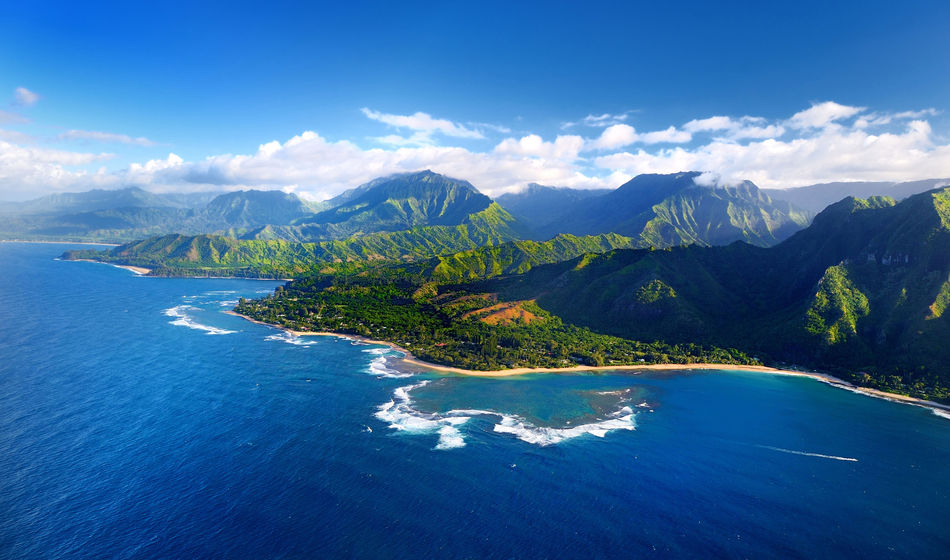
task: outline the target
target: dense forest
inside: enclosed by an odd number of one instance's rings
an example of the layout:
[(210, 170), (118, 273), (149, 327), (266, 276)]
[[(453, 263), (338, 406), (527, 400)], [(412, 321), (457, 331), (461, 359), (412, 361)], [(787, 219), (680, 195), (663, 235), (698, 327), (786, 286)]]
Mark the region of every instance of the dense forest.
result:
[(500, 302), (494, 294), (472, 292), (465, 287), (424, 283), (420, 277), (377, 271), (371, 274), (349, 275), (321, 275), (291, 282), (264, 299), (240, 301), (236, 311), (254, 319), (300, 331), (326, 331), (352, 334), (394, 342), (420, 358), (435, 363), (477, 370), (493, 370), (521, 367), (564, 367), (578, 365), (602, 366), (606, 365), (711, 362), (730, 364), (754, 364), (756, 360), (736, 350), (691, 344), (668, 344), (661, 342), (641, 342), (596, 333), (586, 328), (568, 324), (530, 301)]

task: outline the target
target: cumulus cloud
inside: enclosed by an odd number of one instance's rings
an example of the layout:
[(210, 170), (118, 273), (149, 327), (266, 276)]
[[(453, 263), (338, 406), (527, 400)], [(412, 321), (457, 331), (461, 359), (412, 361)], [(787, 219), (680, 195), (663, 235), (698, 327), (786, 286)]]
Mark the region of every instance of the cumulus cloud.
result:
[(610, 154), (595, 159), (595, 165), (612, 171), (621, 170), (632, 175), (643, 173), (671, 173), (684, 170), (699, 170), (716, 171), (727, 183), (749, 179), (761, 186), (778, 188), (846, 180), (891, 181), (944, 177), (950, 174), (950, 145), (936, 145), (928, 122), (918, 120), (909, 122), (900, 132), (873, 135), (859, 129), (832, 129), (812, 136), (795, 138), (785, 141), (770, 139), (741, 144), (720, 139), (692, 150), (676, 148), (650, 153), (643, 150)]
[(70, 130), (57, 136), (59, 140), (75, 140), (94, 141), (110, 143), (117, 143), (135, 145), (148, 147), (155, 146), (156, 143), (144, 137), (140, 137), (134, 138), (124, 134), (96, 131), (74, 130)]
[(637, 141), (638, 136), (634, 127), (626, 124), (615, 124), (604, 129), (604, 130), (598, 138), (589, 142), (587, 148), (595, 150), (608, 150), (615, 149), (630, 145)]
[(155, 190), (170, 190), (195, 187), (284, 189), (292, 185), (298, 194), (307, 193), (311, 198), (324, 199), (374, 178), (394, 173), (428, 169), (451, 176), (469, 180), (485, 193), (492, 194), (519, 185), (535, 181), (582, 188), (607, 186), (604, 180), (586, 175), (571, 164), (584, 140), (579, 137), (559, 137), (553, 142), (544, 142), (540, 137), (523, 139), (486, 153), (478, 153), (457, 147), (424, 146), (389, 149), (363, 149), (348, 141), (330, 141), (309, 130), (283, 143), (275, 141), (260, 145), (256, 153), (245, 155), (223, 154), (195, 162), (186, 162), (174, 154), (142, 164), (135, 164), (115, 175), (117, 183), (146, 185)]
[(587, 143), (586, 150), (611, 150), (630, 145), (637, 142), (646, 144), (667, 143), (685, 143), (691, 141), (692, 137), (691, 133), (672, 126), (664, 130), (645, 133), (637, 133), (634, 127), (624, 124), (617, 124), (606, 128), (599, 137)]
[(842, 105), (832, 101), (825, 102), (814, 104), (808, 109), (795, 113), (788, 121), (788, 126), (798, 129), (817, 128), (822, 128), (832, 124), (836, 121), (849, 118), (866, 110), (867, 108)]
[(688, 142), (692, 139), (692, 135), (688, 132), (679, 130), (672, 126), (664, 130), (645, 133), (639, 136), (638, 140), (646, 144), (665, 143), (684, 143)]
[(447, 136), (458, 138), (483, 139), (484, 135), (480, 132), (445, 119), (434, 118), (427, 113), (417, 112), (412, 115), (404, 115), (386, 114), (363, 107), (361, 111), (366, 117), (389, 125), (398, 128), (405, 128), (427, 134), (438, 132)]
[(0, 139), (0, 191), (4, 198), (22, 198), (44, 194), (53, 191), (68, 189), (80, 185), (91, 188), (112, 181), (103, 173), (90, 173), (84, 170), (74, 170), (69, 168), (109, 159), (114, 155), (106, 153), (83, 153), (22, 146)]
[(531, 134), (518, 140), (511, 138), (507, 139), (495, 146), (494, 153), (501, 154), (571, 161), (576, 159), (585, 142), (582, 137), (574, 135), (558, 135), (554, 142), (545, 142), (539, 135)]
[(17, 87), (14, 92), (14, 102), (16, 105), (27, 106), (31, 106), (37, 103), (40, 97), (40, 96), (24, 87)]
[(776, 138), (785, 134), (785, 129), (782, 125), (766, 124), (767, 120), (761, 117), (744, 116), (737, 119), (726, 116), (714, 116), (709, 118), (691, 120), (682, 126), (684, 130), (691, 133), (701, 133), (712, 132), (717, 133), (717, 137), (735, 141), (748, 139)]
[(417, 129), (396, 124), (404, 133), (378, 138), (371, 149), (346, 140), (331, 141), (310, 130), (283, 142), (269, 141), (246, 154), (219, 154), (192, 162), (173, 154), (113, 171), (88, 171), (76, 168), (107, 158), (109, 154), (80, 153), (24, 147), (17, 137), (0, 135), (0, 198), (9, 198), (8, 189), (75, 190), (136, 184), (159, 190), (235, 189), (248, 188), (289, 190), (316, 199), (323, 199), (382, 175), (425, 169), (468, 180), (490, 196), (517, 189), (530, 182), (579, 188), (616, 187), (637, 174), (707, 171), (698, 182), (710, 186), (749, 179), (764, 187), (786, 187), (845, 180), (894, 181), (950, 177), (950, 145), (926, 120), (937, 111), (875, 112), (826, 101), (784, 118), (717, 116), (700, 118), (658, 131), (641, 133), (625, 122), (607, 125), (593, 139), (567, 133), (548, 138), (535, 133), (506, 138), (482, 152), (456, 146), (438, 146), (426, 141), (429, 135), (458, 125), (429, 117), (411, 121)]

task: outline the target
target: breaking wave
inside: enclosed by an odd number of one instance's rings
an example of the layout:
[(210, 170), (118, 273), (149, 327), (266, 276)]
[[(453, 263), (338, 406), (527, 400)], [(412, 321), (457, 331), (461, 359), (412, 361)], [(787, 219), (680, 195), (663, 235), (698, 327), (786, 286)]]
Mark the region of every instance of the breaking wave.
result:
[(316, 344), (316, 341), (311, 340), (307, 340), (302, 337), (296, 336), (287, 332), (283, 332), (267, 336), (264, 340), (279, 341), (298, 346), (307, 346)]
[(636, 430), (635, 413), (629, 406), (625, 406), (610, 415), (607, 419), (599, 421), (567, 428), (539, 427), (533, 425), (516, 416), (502, 415), (501, 422), (494, 426), (494, 432), (511, 434), (526, 442), (542, 446), (557, 444), (565, 440), (588, 434), (601, 438), (605, 437), (608, 432), (616, 430)]
[(401, 378), (412, 377), (413, 374), (403, 372), (387, 367), (388, 357), (395, 356), (401, 357), (402, 354), (389, 348), (373, 348), (362, 351), (377, 356), (369, 364), (366, 371), (371, 374), (376, 376), (390, 378)]
[(943, 410), (941, 409), (933, 408), (931, 409), (933, 413), (933, 414), (946, 419), (950, 419), (950, 411)]
[(376, 418), (389, 424), (391, 429), (414, 434), (438, 434), (439, 439), (435, 449), (451, 449), (465, 446), (465, 439), (459, 427), (476, 416), (491, 416), (500, 419), (493, 427), (493, 432), (513, 435), (521, 440), (535, 445), (546, 446), (557, 444), (566, 440), (589, 434), (603, 439), (611, 430), (636, 430), (635, 413), (629, 406), (623, 406), (603, 420), (570, 427), (539, 427), (516, 415), (505, 414), (490, 410), (468, 409), (457, 409), (439, 413), (423, 412), (413, 407), (410, 392), (431, 382), (427, 381), (401, 387), (394, 390), (392, 399), (378, 407)]
[(192, 318), (187, 313), (188, 310), (198, 310), (198, 308), (188, 305), (180, 305), (164, 310), (163, 314), (175, 319), (169, 323), (177, 326), (182, 326), (193, 329), (204, 331), (209, 335), (221, 335), (234, 333), (237, 331), (228, 330), (199, 323)]

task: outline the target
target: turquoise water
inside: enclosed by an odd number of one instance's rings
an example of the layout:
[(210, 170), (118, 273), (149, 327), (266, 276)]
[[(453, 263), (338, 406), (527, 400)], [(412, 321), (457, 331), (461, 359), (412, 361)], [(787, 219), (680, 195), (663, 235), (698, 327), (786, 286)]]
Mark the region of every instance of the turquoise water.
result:
[(553, 375), (500, 379), (443, 377), (407, 368), (392, 350), (333, 337), (295, 338), (223, 313), (240, 297), (258, 297), (278, 284), (264, 281), (152, 279), (102, 264), (54, 261), (67, 245), (1, 243), (0, 248), (0, 558), (307, 558), (333, 556), (382, 558), (831, 557), (943, 558), (950, 546), (950, 421), (928, 410), (866, 397), (805, 379), (733, 372)]

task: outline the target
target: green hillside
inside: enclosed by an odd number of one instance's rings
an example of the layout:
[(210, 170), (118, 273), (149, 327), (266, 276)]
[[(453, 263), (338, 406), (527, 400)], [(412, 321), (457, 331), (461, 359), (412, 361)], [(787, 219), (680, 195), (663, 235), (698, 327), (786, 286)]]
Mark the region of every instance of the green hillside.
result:
[(126, 244), (109, 251), (71, 251), (64, 254), (67, 259), (81, 258), (146, 267), (161, 275), (266, 277), (287, 278), (310, 274), (323, 270), (347, 270), (366, 267), (383, 262), (408, 262), (510, 241), (518, 237), (512, 227), (514, 219), (496, 204), (490, 203), (486, 209), (467, 217), (467, 223), (461, 225), (419, 227), (403, 231), (369, 234), (345, 240), (310, 243), (301, 243), (278, 240), (244, 240), (212, 235), (185, 236), (177, 234), (151, 238)]
[(416, 173), (402, 174), (380, 179), (346, 192), (325, 204), (329, 209), (296, 220), (293, 225), (277, 227), (269, 226), (245, 233), (242, 238), (280, 238), (301, 241), (321, 241), (347, 238), (374, 233), (400, 231), (427, 226), (451, 226), (468, 223), (471, 216), (488, 209), (493, 203), (490, 198), (480, 193), (468, 182), (450, 178), (427, 170)]
[[(301, 329), (312, 328), (370, 335), (405, 344), (429, 360), (479, 369), (531, 365), (709, 361), (800, 365), (833, 372), (862, 385), (942, 400), (950, 400), (950, 347), (944, 343), (950, 335), (950, 188), (916, 195), (899, 204), (888, 198), (847, 199), (829, 207), (809, 227), (771, 249), (740, 242), (721, 247), (676, 247), (664, 249), (617, 249), (597, 254), (586, 251), (630, 242), (629, 238), (577, 238), (566, 236), (544, 243), (514, 242), (402, 265), (353, 270), (351, 274), (318, 275), (291, 283), (272, 298), (242, 304), (240, 311), (262, 320)], [(584, 253), (571, 260), (545, 264), (575, 252)]]
[(499, 280), (479, 289), (501, 292), (507, 299), (521, 299), (536, 293), (538, 305), (570, 322), (589, 327), (597, 331), (630, 338), (733, 346), (767, 359), (833, 370), (860, 382), (884, 388), (942, 397), (950, 383), (950, 349), (942, 341), (948, 340), (950, 325), (944, 313), (950, 297), (950, 191), (945, 189), (914, 196), (895, 206), (891, 199), (846, 199), (817, 216), (813, 225), (774, 248), (764, 249), (742, 244), (710, 248), (688, 247), (657, 251), (623, 250), (533, 270), (522, 276)]

